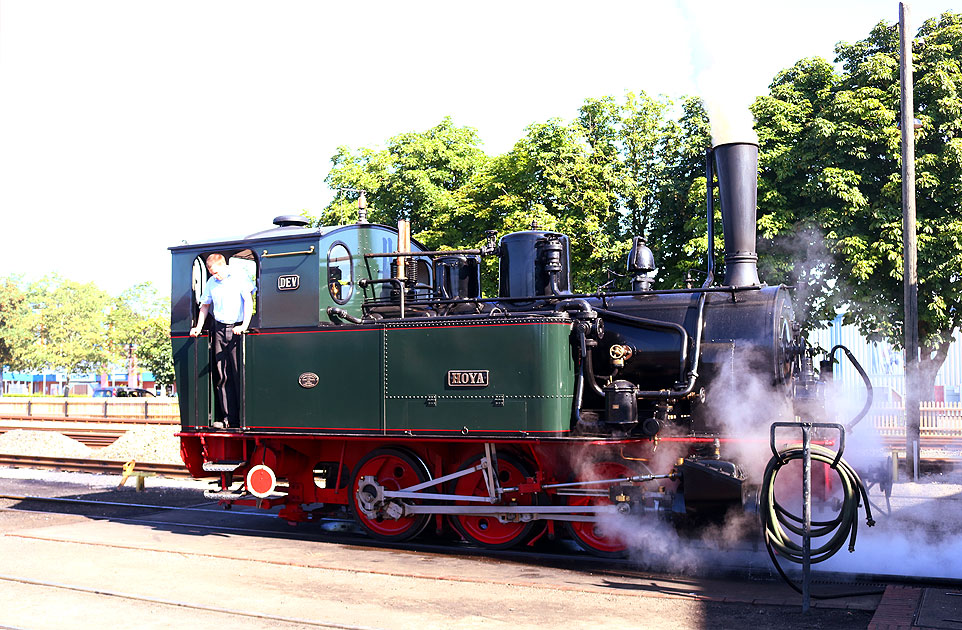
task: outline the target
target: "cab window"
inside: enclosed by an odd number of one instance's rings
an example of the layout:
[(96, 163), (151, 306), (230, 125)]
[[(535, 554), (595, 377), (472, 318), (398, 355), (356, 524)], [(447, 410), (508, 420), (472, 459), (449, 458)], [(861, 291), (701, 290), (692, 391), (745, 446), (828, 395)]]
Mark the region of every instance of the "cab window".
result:
[(336, 242), (330, 247), (327, 258), (327, 268), (328, 272), (327, 283), (331, 297), (337, 304), (346, 304), (353, 295), (353, 262), (347, 246), (342, 242)]
[(199, 256), (193, 261), (191, 276), (191, 288), (193, 296), (191, 317), (192, 325), (197, 322), (199, 313), (199, 306), (203, 291), (209, 275), (203, 258)]
[[(248, 279), (255, 286), (252, 296), (254, 297), (252, 327), (257, 318), (257, 287), (258, 267), (256, 257), (250, 249), (232, 252), (220, 252), (225, 256), (231, 275), (237, 274)], [(209, 280), (209, 272), (206, 265), (206, 259), (210, 253), (196, 257), (192, 267), (192, 274), (191, 285), (193, 297), (192, 314), (192, 321), (196, 323), (199, 313), (200, 303), (206, 284)]]

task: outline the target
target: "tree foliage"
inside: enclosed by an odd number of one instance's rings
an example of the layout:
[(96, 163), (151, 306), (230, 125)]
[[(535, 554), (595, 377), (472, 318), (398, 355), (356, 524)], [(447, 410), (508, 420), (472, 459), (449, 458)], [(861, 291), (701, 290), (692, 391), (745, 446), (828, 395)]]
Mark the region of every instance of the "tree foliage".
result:
[(332, 159), (332, 168), (325, 181), (338, 194), (316, 220), (321, 226), (351, 223), (356, 220), (356, 201), (359, 189), (365, 191), (370, 208), (370, 221), (394, 225), (402, 218), (411, 220), (413, 236), (431, 248), (461, 240), (465, 231), (472, 231), (477, 219), (465, 211), (464, 189), (486, 159), (475, 130), (468, 127), (456, 127), (450, 118), (445, 118), (435, 127), (423, 133), (410, 132), (391, 137), (385, 149), (364, 148), (356, 151), (340, 146)]
[(96, 373), (125, 362), (127, 345), (133, 345), (141, 367), (152, 372), (160, 384), (174, 381), (169, 336), (169, 304), (167, 299), (159, 297), (150, 283), (135, 285), (114, 299), (91, 283), (81, 284), (53, 274), (28, 284), (15, 277), (0, 279), (0, 365), (15, 370), (62, 370), (68, 373)]
[(83, 284), (64, 279), (54, 273), (31, 285), (27, 295), (33, 312), (32, 324), (34, 328), (35, 342), (29, 345), (25, 354), (25, 366), (34, 369), (52, 369), (63, 370), (68, 373), (101, 371), (110, 363), (112, 356), (108, 339), (105, 319), (110, 299), (108, 295), (91, 283)]
[[(776, 76), (769, 95), (758, 100), (754, 107), (761, 144), (760, 235), (773, 277), (804, 286), (803, 300), (809, 320), (830, 319), (839, 306), (845, 306), (845, 320), (856, 323), (867, 336), (900, 345), (903, 338), (903, 263), (901, 198), (899, 48), (897, 27), (880, 23), (864, 41), (836, 46), (838, 70), (822, 59), (805, 59)], [(962, 264), (962, 15), (947, 13), (923, 23), (914, 42), (916, 115), (922, 126), (916, 133), (917, 211), (920, 339), (923, 372), (931, 384), (946, 355), (962, 313), (962, 294), (958, 289)]]
[(151, 372), (158, 383), (173, 383), (174, 374), (169, 331), (169, 299), (160, 296), (150, 282), (144, 282), (127, 289), (114, 301), (107, 318), (109, 334), (108, 339), (114, 357), (126, 357), (126, 347), (132, 345), (140, 367)]
[(172, 384), (175, 378), (170, 339), (170, 317), (166, 314), (151, 317), (145, 321), (136, 351), (141, 367), (152, 373), (157, 384)]
[(475, 130), (455, 127), (448, 118), (424, 133), (405, 133), (390, 139), (385, 150), (365, 148), (355, 151), (341, 147), (332, 159), (333, 167), (326, 180), (330, 187), (342, 190), (316, 220), (321, 224), (339, 224), (354, 221), (356, 190), (365, 190), (371, 206), (370, 220), (391, 223), (400, 217), (411, 218), (413, 235), (430, 247), (477, 247), (485, 241), (485, 231), (508, 232), (529, 229), (534, 223), (544, 229), (561, 231), (571, 238), (574, 285), (589, 291), (607, 280), (607, 269), (620, 268), (632, 235), (654, 229), (665, 178), (672, 172), (681, 143), (680, 126), (666, 117), (672, 105), (667, 99), (655, 100), (643, 94), (628, 93), (621, 103), (613, 97), (587, 99), (571, 122), (555, 119), (529, 125), (523, 138), (506, 154), (489, 158), (481, 151)]
[[(705, 171), (706, 151), (711, 145), (709, 120), (702, 101), (690, 96), (682, 101), (680, 119), (667, 123), (662, 152), (663, 174), (657, 190), (657, 212), (653, 215), (649, 230), (651, 245), (656, 254), (662, 283), (666, 286), (678, 286), (691, 271), (706, 268), (707, 249), (706, 175)], [(715, 252), (720, 252), (722, 245), (720, 230), (716, 230)], [(716, 206), (716, 222), (720, 220), (720, 207)]]
[(16, 277), (8, 277), (0, 281), (0, 375), (4, 365), (14, 370), (25, 368), (26, 356), (29, 345), (33, 339), (31, 325), (32, 315), (26, 293), (23, 288), (22, 281)]

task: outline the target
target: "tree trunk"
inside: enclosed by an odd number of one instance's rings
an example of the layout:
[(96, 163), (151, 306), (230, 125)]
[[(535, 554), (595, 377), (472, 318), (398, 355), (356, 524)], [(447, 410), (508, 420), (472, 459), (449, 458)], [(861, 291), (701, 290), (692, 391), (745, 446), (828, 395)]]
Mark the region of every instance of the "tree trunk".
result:
[(935, 381), (938, 373), (945, 361), (952, 342), (952, 338), (936, 346), (931, 346), (927, 344), (923, 344), (919, 366), (919, 399), (925, 401), (931, 401), (935, 399)]

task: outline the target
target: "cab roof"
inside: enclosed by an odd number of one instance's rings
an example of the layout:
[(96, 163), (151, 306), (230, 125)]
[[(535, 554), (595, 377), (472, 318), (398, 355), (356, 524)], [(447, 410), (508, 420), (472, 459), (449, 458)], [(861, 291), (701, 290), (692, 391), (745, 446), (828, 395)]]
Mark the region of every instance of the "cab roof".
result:
[(329, 233), (346, 228), (370, 226), (391, 230), (394, 228), (372, 224), (348, 224), (350, 225), (328, 226), (313, 228), (294, 226), (281, 226), (253, 233), (247, 236), (223, 239), (212, 239), (193, 242), (185, 242), (180, 245), (170, 246), (169, 250), (174, 251), (184, 249), (194, 249), (199, 246), (212, 245), (219, 246), (241, 244), (251, 241), (272, 240), (272, 241), (293, 239), (307, 237), (321, 237)]

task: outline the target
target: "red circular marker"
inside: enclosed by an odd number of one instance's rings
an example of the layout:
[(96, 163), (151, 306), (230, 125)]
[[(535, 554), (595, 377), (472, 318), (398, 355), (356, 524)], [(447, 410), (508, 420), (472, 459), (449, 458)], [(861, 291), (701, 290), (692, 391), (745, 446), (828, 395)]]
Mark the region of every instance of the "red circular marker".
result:
[(274, 490), (276, 485), (276, 475), (270, 468), (264, 465), (258, 465), (251, 468), (246, 477), (247, 490), (254, 496), (258, 498), (264, 498), (271, 494)]

